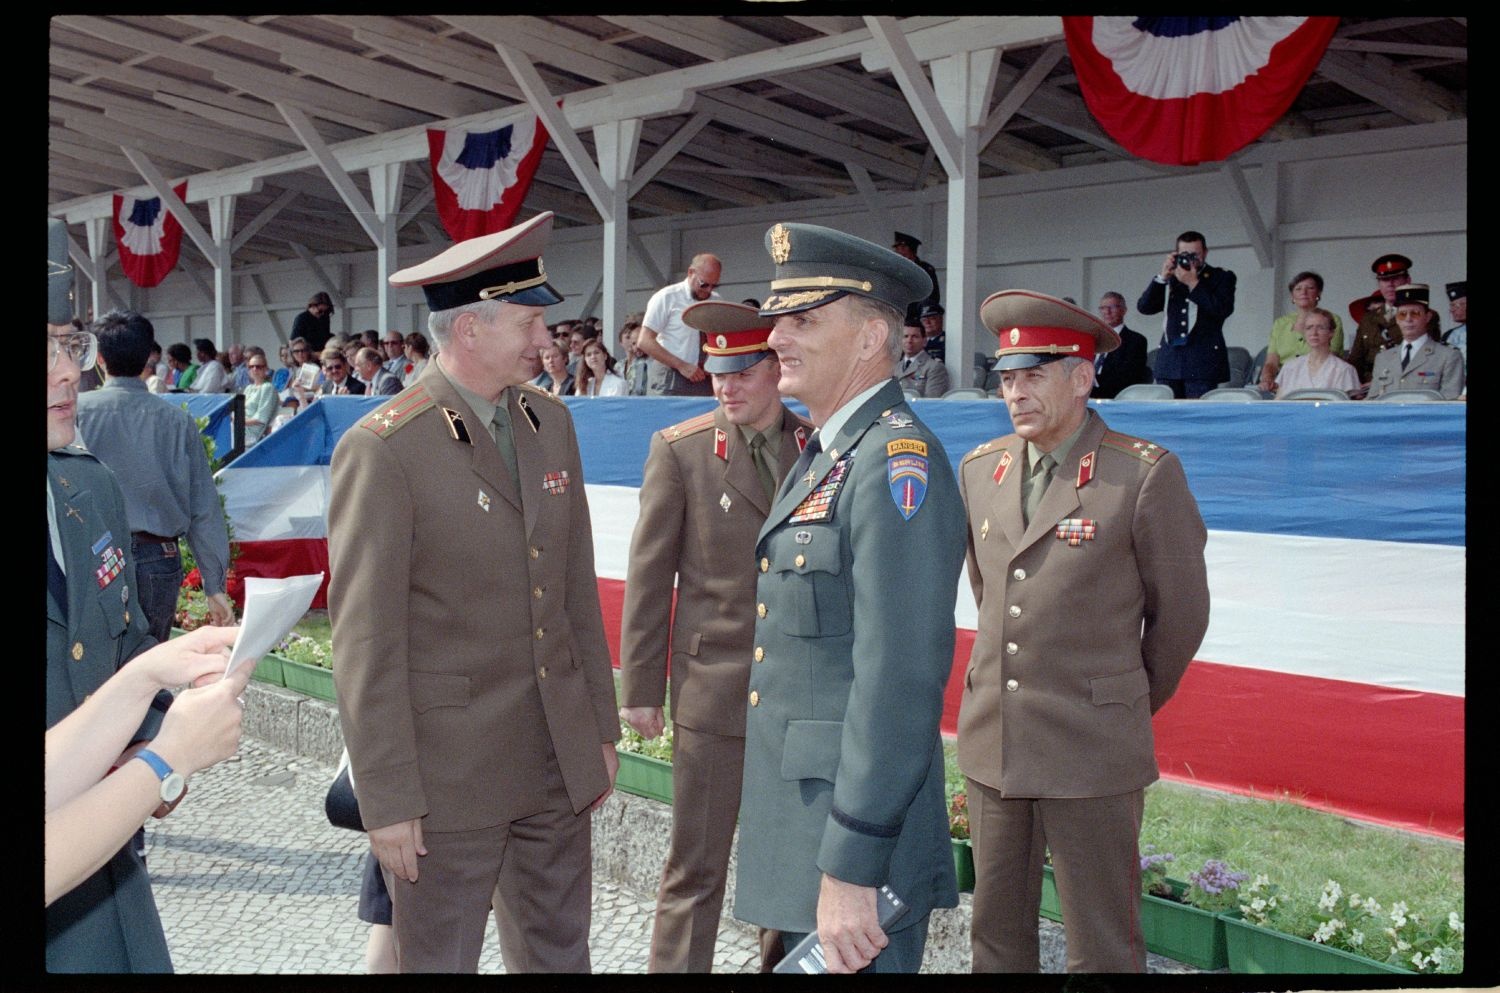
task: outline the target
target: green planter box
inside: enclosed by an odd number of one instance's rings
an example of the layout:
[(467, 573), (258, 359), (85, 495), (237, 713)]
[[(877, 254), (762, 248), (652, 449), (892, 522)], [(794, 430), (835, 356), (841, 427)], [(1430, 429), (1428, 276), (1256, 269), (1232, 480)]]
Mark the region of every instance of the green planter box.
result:
[(1232, 973), (1371, 974), (1413, 974), (1406, 970), (1249, 923), (1236, 916), (1222, 915), (1220, 919), (1224, 925), (1229, 967)]
[[(1172, 899), (1146, 894), (1142, 898), (1140, 914), (1143, 934), (1148, 950), (1204, 970), (1224, 969), (1228, 964), (1225, 928), (1218, 915)], [(1174, 893), (1179, 897), (1187, 890), (1187, 883), (1168, 879)]]
[[(285, 660), (273, 654), (268, 654), (261, 659), (252, 675), (254, 681), (280, 687), (284, 685), (282, 671), (282, 665)], [(172, 637), (178, 637), (186, 633), (181, 628), (172, 627)]]
[(282, 659), (282, 678), (284, 687), (314, 698), (331, 702), (335, 702), (333, 679), (331, 670), (288, 659)]
[(625, 792), (670, 804), (673, 798), (672, 777), (672, 767), (669, 762), (632, 752), (618, 751), (620, 766), (616, 780), (616, 788)]
[(1044, 864), (1041, 897), (1040, 916), (1056, 922), (1062, 922), (1062, 914), (1054, 877), (1053, 869), (1050, 864)]
[(970, 839), (952, 838), (951, 845), (959, 892), (973, 892), (975, 880), (973, 851)]

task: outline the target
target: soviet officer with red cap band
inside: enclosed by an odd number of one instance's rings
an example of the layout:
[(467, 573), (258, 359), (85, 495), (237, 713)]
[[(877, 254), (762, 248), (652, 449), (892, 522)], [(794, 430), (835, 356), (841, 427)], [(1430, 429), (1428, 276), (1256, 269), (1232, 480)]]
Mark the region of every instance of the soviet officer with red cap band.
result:
[(1170, 699), (1206, 632), (1209, 604), (1204, 555), (1206, 531), (1177, 456), (1150, 442), (1113, 431), (1087, 404), (1094, 380), (1094, 355), (1119, 346), (1115, 332), (1093, 315), (1056, 298), (1025, 290), (1005, 290), (983, 301), (980, 320), (998, 337), (997, 366), (1014, 433), (985, 442), (962, 459), (960, 484), (968, 516), (967, 568), (978, 607), (978, 633), (966, 673), (958, 730), (958, 760), (966, 779), (976, 874), (971, 942), (975, 972), (1036, 972), (1040, 966), (1037, 927), (1044, 850), (1049, 849), (1068, 933), (1069, 972), (1144, 972), (1146, 959), (1139, 918), (1138, 841), (1146, 786), (1158, 778), (1150, 717)]

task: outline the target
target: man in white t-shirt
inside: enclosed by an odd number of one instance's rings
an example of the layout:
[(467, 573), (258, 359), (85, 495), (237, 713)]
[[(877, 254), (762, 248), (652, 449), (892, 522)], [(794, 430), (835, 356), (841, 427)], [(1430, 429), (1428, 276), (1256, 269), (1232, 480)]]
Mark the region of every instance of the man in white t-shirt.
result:
[(682, 311), (695, 302), (718, 298), (715, 290), (721, 280), (721, 263), (717, 257), (706, 253), (693, 257), (685, 281), (664, 287), (656, 292), (649, 301), (636, 345), (650, 360), (647, 388), (648, 395), (712, 395), (711, 382), (701, 366), (700, 333), (682, 322)]

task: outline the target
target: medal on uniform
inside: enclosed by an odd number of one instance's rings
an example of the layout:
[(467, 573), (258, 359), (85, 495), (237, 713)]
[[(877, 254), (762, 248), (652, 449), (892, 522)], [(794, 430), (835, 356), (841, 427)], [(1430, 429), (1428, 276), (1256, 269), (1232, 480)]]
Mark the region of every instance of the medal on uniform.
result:
[(732, 502), (726, 493), (721, 493), (721, 497), (719, 504), (725, 513), (728, 513), (731, 507)]
[(545, 473), (542, 482), (543, 491), (551, 495), (564, 495), (569, 485), (569, 474), (567, 470)]
[(1094, 540), (1097, 530), (1097, 522), (1091, 519), (1080, 519), (1068, 518), (1059, 522), (1054, 533), (1058, 539), (1066, 541), (1070, 547), (1078, 547), (1081, 542)]
[(477, 500), (478, 506), (487, 513), (490, 509), (491, 498), (483, 490), (479, 490)]

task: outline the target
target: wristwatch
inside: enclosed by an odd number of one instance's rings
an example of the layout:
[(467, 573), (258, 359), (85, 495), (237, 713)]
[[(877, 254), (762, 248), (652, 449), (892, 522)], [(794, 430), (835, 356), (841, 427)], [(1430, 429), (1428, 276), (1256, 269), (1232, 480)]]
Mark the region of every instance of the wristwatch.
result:
[(185, 789), (185, 778), (173, 770), (167, 762), (154, 752), (148, 749), (142, 749), (132, 757), (146, 762), (160, 779), (160, 797), (163, 803), (172, 804), (181, 797)]

